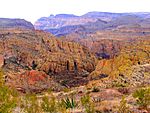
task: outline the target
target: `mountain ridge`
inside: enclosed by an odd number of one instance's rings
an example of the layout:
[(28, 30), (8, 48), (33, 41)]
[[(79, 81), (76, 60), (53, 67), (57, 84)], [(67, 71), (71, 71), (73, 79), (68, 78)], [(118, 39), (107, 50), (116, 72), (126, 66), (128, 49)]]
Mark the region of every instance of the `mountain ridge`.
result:
[(0, 18), (0, 28), (17, 28), (30, 29), (34, 29), (34, 27), (32, 23), (28, 21), (27, 21), (24, 19), (18, 19), (20, 18), (17, 19), (13, 18), (15, 19), (10, 18), (12, 19), (8, 18)]
[[(149, 23), (150, 15), (150, 13), (143, 12), (125, 13), (118, 13), (100, 12), (89, 12), (85, 14), (80, 16), (69, 16), (72, 14), (62, 14), (64, 16), (57, 16), (47, 17), (43, 17), (37, 20), (34, 25), (36, 30), (37, 29), (44, 30), (50, 32), (55, 35), (58, 36), (63, 36), (73, 32), (77, 32), (80, 31), (81, 26), (85, 28), (84, 32), (85, 31), (95, 32), (99, 30), (104, 30), (109, 29), (111, 30), (118, 27), (118, 26), (125, 25), (127, 24), (132, 26), (133, 25), (138, 24), (142, 27), (144, 28), (146, 26), (150, 27), (148, 23)], [(61, 14), (57, 14), (60, 15), (62, 15)], [(70, 18), (65, 18), (68, 17)]]

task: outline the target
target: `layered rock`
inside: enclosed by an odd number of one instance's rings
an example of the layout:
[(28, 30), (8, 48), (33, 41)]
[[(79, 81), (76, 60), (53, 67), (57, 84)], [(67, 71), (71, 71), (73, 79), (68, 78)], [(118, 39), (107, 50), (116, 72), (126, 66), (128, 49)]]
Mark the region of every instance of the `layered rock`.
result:
[(114, 80), (114, 78), (116, 82), (113, 84), (118, 85), (123, 85), (123, 86), (127, 84), (134, 85), (139, 85), (144, 83), (147, 84), (150, 77), (147, 75), (149, 75), (149, 71), (146, 70), (150, 68), (148, 68), (150, 64), (150, 44), (150, 40), (141, 40), (133, 43), (135, 44), (129, 45), (123, 48), (118, 56), (114, 58), (108, 60), (106, 59), (100, 60), (98, 64), (97, 65), (96, 70), (91, 73), (90, 76), (93, 79), (97, 79), (110, 78), (110, 80)]
[(49, 89), (57, 91), (56, 90), (58, 91), (62, 89), (62, 86), (61, 86), (55, 82), (54, 81), (53, 79), (49, 77), (50, 76), (41, 71), (31, 70), (32, 71), (27, 71), (17, 76), (18, 77), (16, 81), (19, 83), (17, 84), (16, 85), (17, 90), (21, 91), (22, 92), (40, 92), (49, 88)]
[(10, 32), (10, 28), (7, 33), (7, 29), (5, 31), (0, 39), (0, 54), (6, 57), (4, 57), (5, 63), (4, 67), (3, 67), (6, 73), (7, 78), (9, 78), (8, 82), (9, 81), (14, 80), (18, 78), (16, 75), (20, 75), (26, 71), (27, 70), (35, 70), (42, 71), (46, 74), (50, 76), (57, 76), (61, 75), (62, 72), (64, 76), (71, 73), (71, 75), (81, 76), (85, 74), (85, 72), (89, 73), (93, 71), (95, 68), (96, 63), (96, 59), (94, 55), (91, 54), (87, 48), (76, 43), (64, 41), (57, 39), (52, 35), (44, 32), (27, 30), (24, 31), (17, 29)]

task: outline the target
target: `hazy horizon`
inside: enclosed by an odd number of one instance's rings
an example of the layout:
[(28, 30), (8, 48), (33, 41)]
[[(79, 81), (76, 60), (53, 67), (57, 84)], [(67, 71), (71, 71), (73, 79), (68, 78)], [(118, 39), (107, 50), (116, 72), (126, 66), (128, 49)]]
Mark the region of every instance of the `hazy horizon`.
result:
[(54, 0), (56, 1), (48, 0), (43, 0), (45, 1), (39, 0), (37, 1), (33, 0), (12, 0), (14, 1), (4, 0), (6, 1), (1, 1), (0, 8), (0, 18), (18, 18), (25, 19), (33, 23), (38, 19), (41, 17), (47, 17), (52, 14), (54, 15), (59, 14), (72, 14), (80, 16), (88, 12), (94, 12), (92, 11), (101, 12), (110, 12), (117, 13), (136, 12), (150, 12), (150, 6), (149, 8), (150, 1), (148, 0), (124, 0), (104, 0), (106, 1), (100, 0), (81, 0), (83, 1), (75, 0), (76, 1), (70, 0), (71, 1), (65, 0)]

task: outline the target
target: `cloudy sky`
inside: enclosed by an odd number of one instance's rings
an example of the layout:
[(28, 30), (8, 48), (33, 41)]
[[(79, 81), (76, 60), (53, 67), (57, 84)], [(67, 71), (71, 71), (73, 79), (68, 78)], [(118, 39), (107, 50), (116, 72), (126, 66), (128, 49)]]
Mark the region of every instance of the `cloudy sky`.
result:
[(0, 19), (1, 17), (6, 18), (22, 18), (32, 22), (33, 23), (39, 18), (44, 16), (48, 16), (51, 14), (58, 14), (62, 13), (71, 14), (81, 15), (88, 12), (93, 11), (112, 12), (150, 12), (150, 0), (0, 0)]

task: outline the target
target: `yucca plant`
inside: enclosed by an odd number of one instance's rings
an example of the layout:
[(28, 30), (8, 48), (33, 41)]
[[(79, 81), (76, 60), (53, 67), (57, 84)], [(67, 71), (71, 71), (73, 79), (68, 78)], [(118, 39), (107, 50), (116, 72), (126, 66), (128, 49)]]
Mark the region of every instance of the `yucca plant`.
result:
[(77, 103), (74, 99), (74, 98), (69, 99), (68, 96), (66, 99), (62, 99), (62, 103), (65, 105), (66, 109), (72, 108), (70, 109), (72, 109), (77, 107)]

